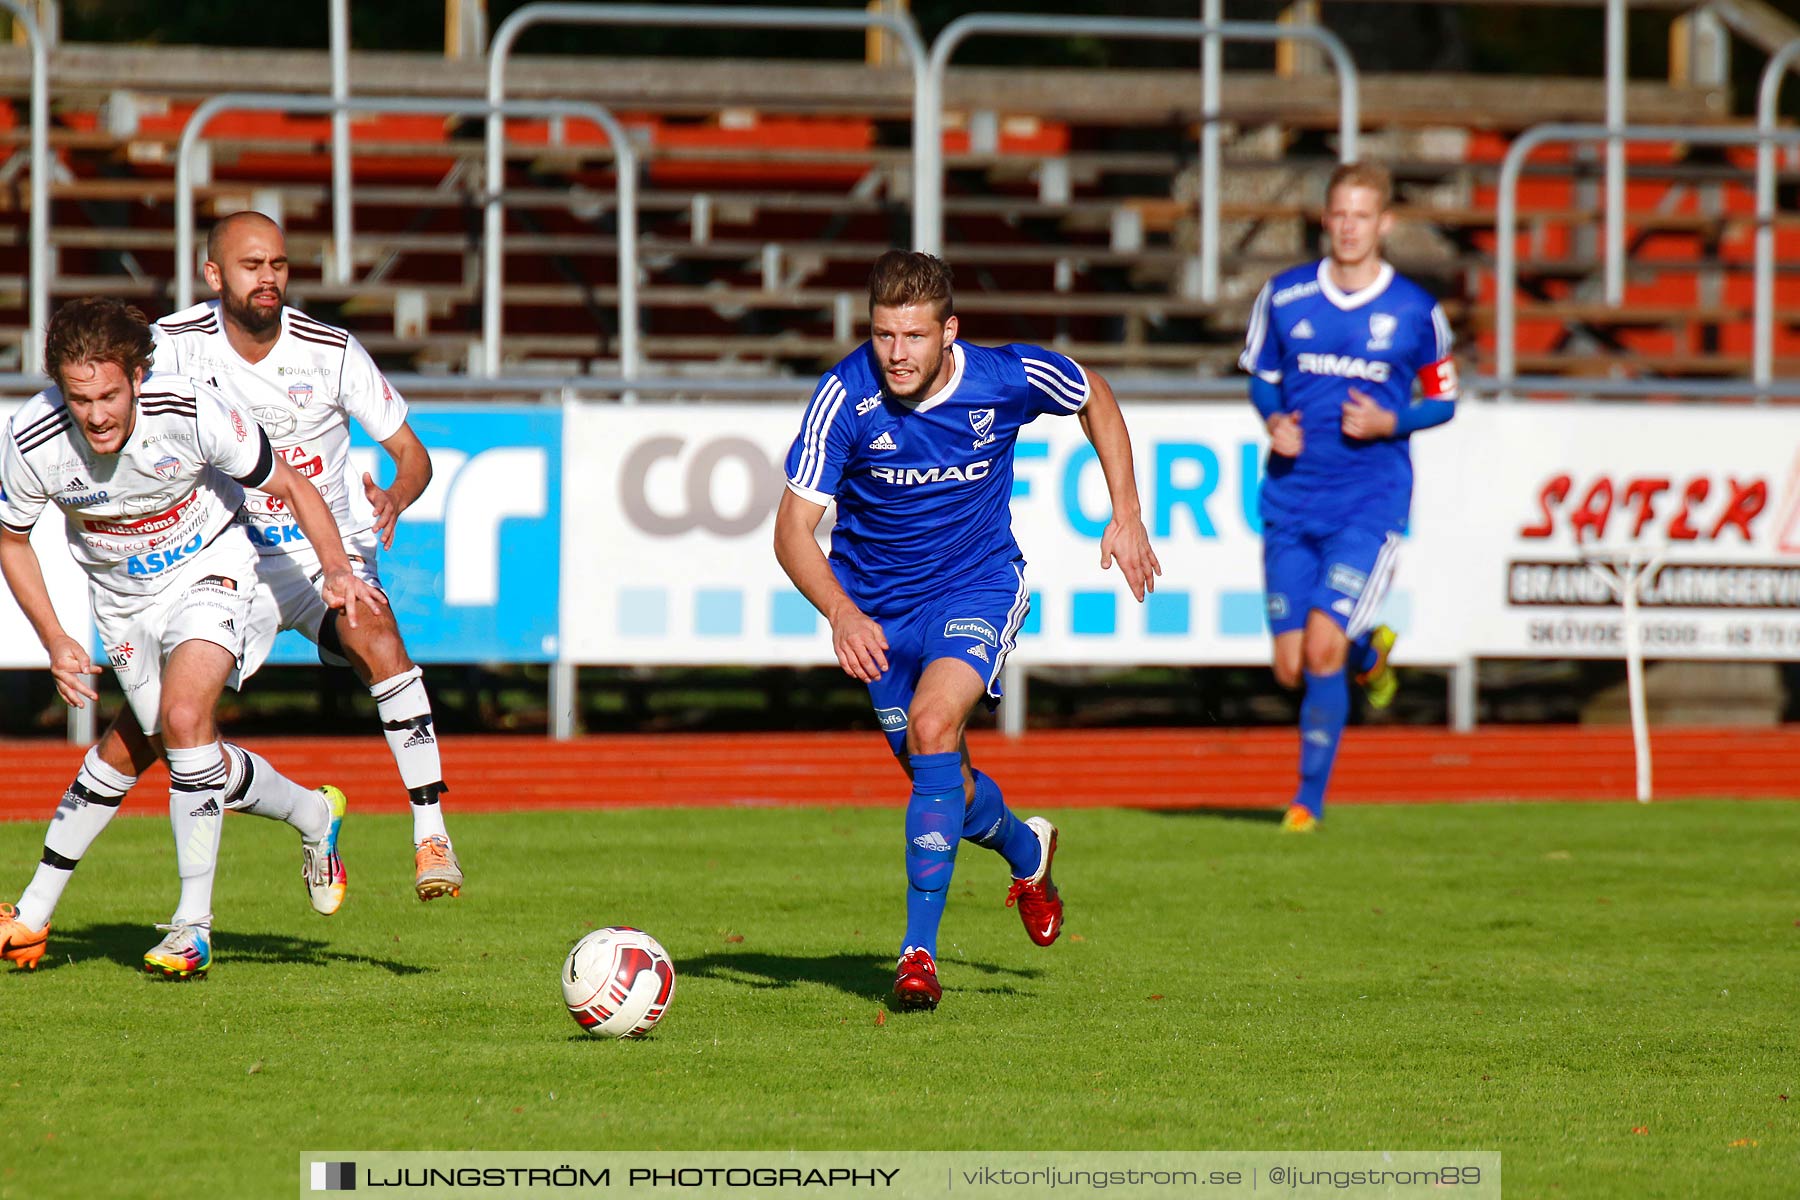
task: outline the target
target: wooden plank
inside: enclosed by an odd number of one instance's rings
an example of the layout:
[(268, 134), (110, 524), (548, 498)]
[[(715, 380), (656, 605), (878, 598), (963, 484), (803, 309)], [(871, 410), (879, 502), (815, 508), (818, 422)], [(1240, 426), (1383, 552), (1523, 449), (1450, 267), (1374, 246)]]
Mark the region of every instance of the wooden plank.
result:
[[(870, 68), (860, 63), (754, 62), (739, 59), (605, 58), (530, 54), (518, 56), (509, 78), (510, 96), (593, 100), (618, 110), (702, 114), (736, 106), (768, 112), (856, 113), (903, 121), (910, 113), (911, 75), (906, 67)], [(66, 42), (51, 54), (56, 100), (96, 103), (120, 88), (189, 102), (246, 85), (317, 94), (329, 91), (329, 59), (325, 50), (115, 45)], [(1198, 119), (1197, 71), (957, 67), (947, 75), (947, 108), (1037, 114), (1093, 126)], [(1552, 119), (1601, 119), (1605, 110), (1603, 81), (1512, 76), (1459, 76), (1371, 73), (1363, 77), (1362, 107), (1367, 124), (1453, 124), (1517, 129)], [(358, 95), (485, 97), (485, 59), (448, 60), (435, 53), (362, 52), (350, 56), (351, 91)], [(1224, 111), (1230, 119), (1327, 126), (1336, 121), (1336, 90), (1331, 78), (1280, 79), (1267, 72), (1232, 72), (1223, 79)], [(1678, 89), (1661, 82), (1633, 81), (1627, 103), (1635, 121), (1714, 120), (1726, 113), (1724, 92)], [(24, 47), (0, 47), (0, 93), (23, 98), (29, 91), (30, 56)]]

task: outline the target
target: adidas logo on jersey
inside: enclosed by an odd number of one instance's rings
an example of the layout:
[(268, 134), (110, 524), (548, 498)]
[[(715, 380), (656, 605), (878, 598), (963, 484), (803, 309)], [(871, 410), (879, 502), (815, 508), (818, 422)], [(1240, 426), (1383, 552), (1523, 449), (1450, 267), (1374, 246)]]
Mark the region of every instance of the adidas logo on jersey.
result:
[(897, 445), (889, 431), (883, 430), (869, 445), (869, 449), (879, 451), (892, 451), (897, 450)]
[(970, 655), (979, 659), (984, 662), (991, 662), (990, 657), (985, 645), (981, 643), (977, 643), (968, 647), (967, 651)]
[(1303, 318), (1290, 332), (1290, 337), (1294, 339), (1309, 339), (1314, 337), (1314, 331), (1309, 320)]
[(1354, 608), (1354, 602), (1346, 597), (1333, 602), (1331, 606), (1333, 611), (1345, 616), (1350, 616)]
[(952, 848), (949, 842), (938, 832), (934, 830), (912, 839), (912, 843), (927, 851), (943, 853), (949, 852)]
[(219, 627), (228, 632), (235, 632), (235, 628), (234, 619), (229, 617), (219, 621)]
[(189, 817), (196, 817), (217, 816), (221, 814), (221, 809), (216, 799), (208, 798), (203, 804), (189, 813)]

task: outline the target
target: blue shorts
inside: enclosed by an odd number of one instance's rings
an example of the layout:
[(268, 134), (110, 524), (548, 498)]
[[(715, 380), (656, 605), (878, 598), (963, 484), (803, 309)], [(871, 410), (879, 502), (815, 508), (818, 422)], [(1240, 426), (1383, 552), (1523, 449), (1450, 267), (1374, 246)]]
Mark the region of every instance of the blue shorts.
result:
[(1353, 640), (1376, 626), (1397, 562), (1401, 536), (1397, 531), (1346, 526), (1291, 529), (1266, 525), (1264, 533), (1264, 560), (1267, 613), (1273, 635), (1303, 630), (1311, 610), (1328, 614)]
[(909, 708), (924, 668), (937, 659), (953, 658), (966, 663), (983, 677), (990, 710), (997, 705), (1002, 695), (1001, 673), (1029, 609), (1029, 594), (1023, 579), (1023, 560), (1018, 560), (947, 590), (911, 611), (878, 620), (887, 641), (888, 671), (867, 687), (879, 722), (895, 756), (905, 755)]

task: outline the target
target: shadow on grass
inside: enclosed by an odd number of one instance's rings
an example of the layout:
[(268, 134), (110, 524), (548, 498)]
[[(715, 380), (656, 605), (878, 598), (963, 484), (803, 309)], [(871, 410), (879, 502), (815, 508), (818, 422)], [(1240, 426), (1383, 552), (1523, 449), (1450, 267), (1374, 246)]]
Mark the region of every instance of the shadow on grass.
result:
[[(786, 988), (801, 983), (821, 983), (860, 999), (888, 1001), (894, 984), (895, 957), (856, 953), (825, 955), (784, 955), (753, 952), (718, 952), (677, 962), (678, 977), (709, 978), (752, 988)], [(953, 973), (946, 990), (981, 993), (1013, 993), (1019, 990), (1012, 980), (1034, 980), (1039, 973), (964, 960), (944, 960), (943, 970)], [(978, 971), (994, 978), (984, 986), (957, 981), (969, 971)]]
[(1138, 810), (1153, 815), (1172, 818), (1204, 817), (1267, 824), (1280, 824), (1286, 808), (1251, 808), (1229, 805), (1197, 805), (1191, 807), (1142, 809)]
[[(214, 940), (215, 963), (249, 962), (315, 966), (339, 964), (371, 966), (400, 977), (428, 973), (430, 968), (402, 962), (340, 951), (319, 940), (280, 934), (226, 930), (218, 933)], [(87, 959), (104, 959), (135, 970), (141, 970), (145, 953), (155, 942), (159, 933), (149, 925), (113, 923), (52, 929), (48, 950), (38, 970), (54, 969)]]

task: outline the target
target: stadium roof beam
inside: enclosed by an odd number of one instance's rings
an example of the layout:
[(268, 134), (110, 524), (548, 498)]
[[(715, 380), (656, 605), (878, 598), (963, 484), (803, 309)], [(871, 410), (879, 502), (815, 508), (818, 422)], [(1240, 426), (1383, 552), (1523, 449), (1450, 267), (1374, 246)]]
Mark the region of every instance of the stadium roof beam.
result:
[[(482, 116), (492, 130), (505, 116), (582, 118), (595, 122), (610, 138), (617, 162), (619, 355), (621, 370), (628, 379), (638, 371), (639, 314), (637, 254), (636, 153), (622, 124), (605, 107), (591, 102), (522, 100), (496, 105), (470, 98), (350, 98), (339, 101), (327, 96), (262, 93), (225, 93), (201, 102), (184, 124), (177, 149), (176, 172), (177, 237), (175, 271), (178, 310), (193, 304), (194, 254), (195, 249), (192, 151), (207, 123), (220, 112), (236, 110), (289, 111), (332, 113), (337, 111)], [(497, 376), (499, 324), (483, 327), (484, 375)], [(503, 291), (500, 271), (491, 269), (482, 278), (484, 305)], [(485, 203), (490, 214), (499, 211), (504, 195), (490, 178)]]

